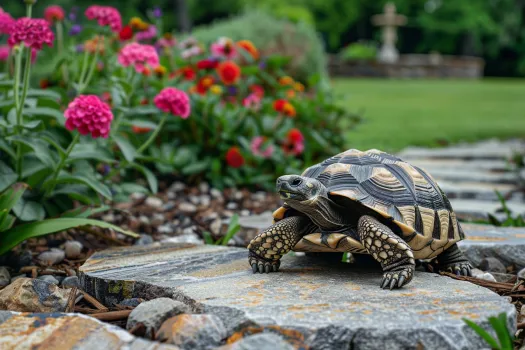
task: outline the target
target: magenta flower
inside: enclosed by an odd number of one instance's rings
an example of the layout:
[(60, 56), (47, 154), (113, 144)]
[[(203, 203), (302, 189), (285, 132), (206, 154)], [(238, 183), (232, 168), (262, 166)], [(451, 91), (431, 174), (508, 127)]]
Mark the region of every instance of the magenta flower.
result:
[(138, 41), (145, 41), (153, 39), (155, 39), (157, 35), (157, 30), (156, 26), (152, 25), (149, 25), (147, 29), (143, 31), (136, 33), (135, 38)]
[(108, 6), (103, 6), (93, 5), (88, 7), (85, 13), (86, 17), (91, 20), (96, 19), (100, 26), (109, 26), (113, 32), (117, 33), (121, 31), (122, 25), (122, 21), (120, 13), (116, 8)]
[(7, 61), (9, 56), (10, 50), (9, 46), (5, 45), (1, 45), (0, 48), (0, 61)]
[(159, 65), (159, 59), (156, 49), (151, 45), (145, 45), (137, 43), (130, 43), (123, 47), (118, 56), (118, 61), (123, 67), (133, 66), (138, 73), (144, 73), (146, 70), (146, 65), (153, 69)]
[(211, 48), (210, 48), (212, 56), (220, 58), (233, 59), (237, 58), (237, 52), (234, 41), (230, 39), (225, 37), (220, 37), (217, 42), (211, 44)]
[(188, 118), (191, 112), (191, 108), (190, 101), (188, 96), (185, 92), (180, 90), (173, 87), (166, 87), (154, 98), (154, 102), (157, 108), (164, 112), (179, 116), (183, 119)]
[(41, 50), (44, 43), (53, 47), (54, 34), (50, 28), (49, 23), (43, 19), (35, 19), (23, 17), (15, 21), (15, 22), (11, 29), (10, 36), (7, 43), (12, 47), (23, 43), (27, 46), (37, 50)]
[(9, 34), (12, 26), (13, 26), (15, 21), (9, 13), (5, 12), (0, 7), (0, 35), (3, 34)]
[(107, 138), (109, 135), (113, 115), (109, 106), (96, 95), (80, 95), (70, 103), (64, 113), (66, 120), (65, 125), (68, 130), (72, 131), (76, 129), (82, 135), (91, 134), (92, 138), (96, 138), (100, 137)]
[(259, 109), (261, 105), (261, 100), (260, 96), (255, 93), (252, 93), (243, 99), (243, 106), (254, 111), (260, 110)]
[(266, 138), (262, 136), (257, 136), (252, 139), (251, 144), (251, 150), (254, 155), (264, 158), (269, 158), (273, 155), (274, 149), (273, 145), (269, 144), (268, 143), (265, 147), (264, 145), (266, 141)]

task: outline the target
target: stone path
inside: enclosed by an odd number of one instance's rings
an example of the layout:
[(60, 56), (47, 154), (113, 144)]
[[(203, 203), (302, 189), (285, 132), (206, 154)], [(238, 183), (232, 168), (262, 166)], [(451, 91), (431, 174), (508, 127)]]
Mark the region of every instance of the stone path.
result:
[[(472, 144), (462, 144), (450, 147), (433, 149), (410, 147), (397, 154), (403, 159), (428, 171), (438, 182), (451, 201), (453, 207), (460, 217), (471, 219), (482, 219), (487, 217), (486, 212), (494, 213), (500, 206), (495, 191), (499, 191), (502, 195), (507, 195), (517, 188), (516, 175), (507, 161), (515, 152), (525, 152), (525, 141), (517, 140), (504, 141), (490, 140)], [(525, 205), (523, 193), (514, 193), (509, 201), (509, 207), (516, 213), (525, 213)]]
[(288, 255), (284, 257), (280, 273), (253, 275), (247, 263), (247, 250), (220, 246), (164, 245), (157, 244), (144, 247), (114, 249), (94, 254), (80, 270), (82, 287), (107, 305), (131, 297), (151, 298), (165, 296), (179, 300), (204, 313), (214, 314), (222, 320), (228, 331), (228, 339), (237, 339), (257, 328), (280, 334), (290, 342), (314, 349), (376, 349), (429, 348), (452, 349), (483, 348), (484, 344), (462, 321), (463, 316), (482, 323), (487, 330), (486, 317), (507, 312), (509, 328), (516, 329), (515, 309), (507, 300), (482, 287), (430, 273), (417, 272), (413, 282), (401, 290), (387, 291), (379, 289), (381, 269), (358, 267), (351, 264), (322, 262), (318, 259)]

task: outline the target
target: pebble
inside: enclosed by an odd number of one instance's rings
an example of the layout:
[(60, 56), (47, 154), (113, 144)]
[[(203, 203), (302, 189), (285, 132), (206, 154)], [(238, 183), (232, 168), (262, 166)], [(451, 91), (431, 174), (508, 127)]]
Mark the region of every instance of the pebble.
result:
[(264, 201), (266, 198), (266, 193), (262, 191), (255, 192), (257, 193), (252, 194), (252, 199), (256, 201)]
[(34, 312), (41, 313), (64, 312), (66, 308), (70, 292), (69, 290), (59, 288), (56, 284), (49, 283), (41, 279), (18, 278), (8, 286), (0, 290), (0, 310), (7, 310), (21, 312)]
[(161, 243), (188, 243), (201, 245), (203, 242), (202, 240), (199, 236), (194, 233), (190, 234), (189, 234), (172, 237), (166, 239), (161, 241)]
[(234, 202), (229, 202), (226, 206), (227, 209), (230, 210), (236, 210), (238, 208), (238, 204)]
[(48, 251), (42, 252), (42, 253), (38, 255), (37, 259), (42, 262), (52, 265), (60, 263), (65, 257), (65, 252), (61, 249), (56, 248), (52, 248)]
[(145, 216), (146, 215), (143, 215), (139, 216), (139, 221), (143, 224), (148, 225), (150, 224), (150, 220), (149, 217)]
[(486, 257), (480, 262), (479, 269), (483, 270), (484, 271), (500, 273), (506, 273), (507, 271), (506, 267), (505, 266), (501, 261), (496, 258), (490, 257)]
[(209, 207), (211, 203), (211, 197), (208, 195), (202, 195), (200, 198), (200, 200), (201, 206), (205, 207)]
[(196, 315), (186, 314), (182, 314), (170, 318), (163, 323), (157, 334), (157, 339), (163, 342), (176, 345), (184, 350), (197, 349), (211, 349), (220, 345), (222, 341), (227, 335), (227, 331), (222, 322), (216, 315), (200, 314)]
[(28, 277), (24, 274), (16, 276), (15, 276), (11, 278), (11, 283), (12, 283), (17, 280), (21, 278), (26, 278)]
[(79, 282), (79, 278), (76, 276), (67, 276), (69, 277), (65, 277), (61, 282), (61, 286), (65, 288), (69, 288), (78, 287), (80, 286)]
[(171, 317), (181, 314), (191, 312), (188, 306), (178, 301), (168, 298), (158, 298), (144, 302), (139, 305), (131, 312), (127, 321), (126, 328), (128, 330), (132, 329), (137, 323), (143, 323), (146, 328), (145, 337), (150, 338), (151, 339), (163, 323), (165, 321)]
[(170, 234), (174, 232), (173, 227), (169, 224), (164, 224), (166, 225), (161, 225), (157, 227), (157, 232), (161, 234)]
[(64, 246), (65, 254), (65, 256), (69, 259), (76, 259), (80, 257), (83, 247), (82, 243), (81, 243), (77, 241), (67, 241)]
[[(277, 334), (267, 332), (269, 333), (261, 333), (247, 336), (233, 343), (218, 348), (215, 350), (290, 350), (297, 349), (295, 347), (285, 341), (282, 336)], [(297, 348), (304, 348), (298, 346)]]
[(185, 235), (190, 235), (194, 234), (195, 230), (195, 227), (193, 226), (185, 228), (184, 228), (182, 232), (184, 236)]
[(194, 204), (190, 203), (184, 202), (179, 204), (179, 210), (180, 210), (185, 213), (191, 214), (196, 212), (197, 211), (197, 207)]
[(495, 277), (491, 274), (487, 272), (482, 271), (478, 269), (474, 268), (473, 270), (472, 268), (472, 276), (476, 278), (489, 281), (496, 282), (496, 281)]
[(0, 266), (0, 289), (10, 284), (11, 278), (10, 274), (6, 267)]
[(189, 198), (190, 202), (194, 204), (195, 205), (199, 205), (200, 203), (200, 197), (193, 195), (189, 196)]
[(150, 207), (160, 209), (163, 205), (164, 204), (162, 200), (160, 198), (154, 197), (149, 197), (145, 200), (145, 204)]
[(222, 220), (220, 219), (215, 219), (210, 225), (210, 229), (213, 234), (215, 235), (219, 235), (221, 230), (222, 224)]
[(142, 200), (145, 196), (146, 198), (146, 194), (141, 192), (134, 192), (136, 193), (132, 193), (130, 196), (131, 199), (136, 201), (137, 200)]
[(240, 213), (241, 216), (249, 216), (251, 214), (249, 210), (245, 209), (243, 209)]
[(243, 199), (244, 195), (241, 191), (237, 190), (236, 190), (233, 195), (233, 197), (235, 200), (239, 200)]
[(171, 201), (166, 202), (162, 207), (162, 210), (165, 211), (169, 211), (173, 209), (174, 209), (175, 205), (175, 202)]
[(33, 263), (33, 256), (31, 251), (29, 250), (25, 250), (18, 256), (17, 263), (17, 267), (20, 268), (26, 266), (31, 266)]
[(165, 221), (165, 216), (161, 213), (154, 213), (151, 219), (151, 224), (154, 226), (158, 226), (162, 225)]
[(221, 191), (217, 189), (213, 188), (210, 191), (211, 196), (214, 198), (222, 198), (223, 196)]
[(46, 282), (51, 283), (57, 285), (59, 284), (59, 281), (52, 275), (44, 275), (37, 277), (37, 279), (42, 280)]
[(122, 300), (119, 304), (121, 304), (120, 305), (132, 307), (136, 307), (141, 304), (144, 300), (140, 298), (130, 298)]
[(175, 182), (170, 186), (169, 190), (176, 192), (178, 192), (183, 191), (186, 187), (186, 185), (184, 183), (180, 182)]
[(521, 269), (517, 274), (518, 279), (525, 281), (525, 268), (523, 269)]
[(154, 242), (153, 237), (147, 234), (141, 234), (139, 239), (136, 241), (134, 245), (139, 246), (147, 245), (152, 243)]
[(177, 195), (176, 193), (172, 191), (168, 191), (167, 193), (167, 197), (169, 200), (173, 200), (176, 199)]
[(110, 213), (109, 214), (103, 215), (101, 219), (106, 222), (110, 223), (115, 222), (115, 218), (114, 214)]

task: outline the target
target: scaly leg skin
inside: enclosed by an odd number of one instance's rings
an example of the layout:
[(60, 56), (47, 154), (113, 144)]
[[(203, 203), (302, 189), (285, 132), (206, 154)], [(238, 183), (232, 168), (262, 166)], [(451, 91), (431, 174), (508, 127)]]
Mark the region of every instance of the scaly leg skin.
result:
[(291, 250), (299, 241), (305, 235), (314, 232), (316, 227), (309, 218), (302, 216), (293, 216), (279, 221), (261, 232), (252, 240), (248, 246), (249, 252), (249, 263), (252, 268), (253, 273), (276, 272), (280, 265), (280, 258)]
[(381, 265), (384, 272), (382, 281), (380, 286), (384, 289), (388, 288), (391, 290), (395, 288), (399, 288), (407, 284), (411, 281), (414, 274), (415, 262), (413, 253), (409, 245), (399, 237), (393, 233), (391, 229), (381, 223), (373, 217), (364, 215), (358, 220), (358, 231), (362, 243), (367, 250)]
[(470, 276), (472, 275), (471, 271), (473, 267), (472, 266), (467, 258), (463, 254), (456, 244), (454, 244), (438, 256), (435, 261), (440, 271), (447, 271), (453, 273), (457, 275)]

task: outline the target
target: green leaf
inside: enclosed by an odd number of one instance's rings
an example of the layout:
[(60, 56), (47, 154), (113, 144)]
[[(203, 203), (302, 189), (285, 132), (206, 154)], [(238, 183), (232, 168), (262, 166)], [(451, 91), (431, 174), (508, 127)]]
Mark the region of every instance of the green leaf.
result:
[(135, 233), (105, 222), (97, 220), (81, 218), (57, 218), (53, 219), (48, 219), (41, 221), (20, 225), (4, 232), (0, 236), (0, 255), (7, 252), (18, 244), (28, 239), (66, 230), (77, 227), (88, 226), (94, 226), (111, 229), (135, 238), (139, 237), (139, 235)]
[(506, 326), (506, 317), (503, 312), (503, 323), (499, 318), (495, 317), (489, 317), (489, 321), (492, 327), (495, 331), (501, 345), (501, 349), (508, 350), (506, 349), (512, 350), (513, 348), (512, 343), (512, 339), (510, 335)]
[(42, 170), (47, 168), (47, 166), (39, 160), (36, 158), (28, 156), (24, 158), (22, 173), (22, 179), (26, 179), (31, 176)]
[(110, 206), (106, 206), (94, 207), (82, 206), (66, 212), (61, 215), (62, 218), (87, 218), (93, 215), (107, 211), (111, 209), (111, 207)]
[(157, 127), (157, 124), (153, 122), (143, 120), (136, 119), (132, 120), (127, 120), (121, 124), (123, 124), (124, 125), (142, 127), (140, 128), (149, 128), (153, 130), (154, 129)]
[(64, 122), (64, 113), (59, 110), (49, 107), (35, 107), (31, 108), (25, 108), (23, 111), (24, 114), (29, 116), (44, 117), (51, 117), (55, 119), (58, 123), (62, 125)]
[(34, 97), (47, 98), (56, 101), (61, 99), (61, 95), (58, 93), (54, 91), (47, 89), (48, 90), (36, 89), (29, 89), (27, 93), (28, 98), (29, 97)]
[(0, 90), (7, 90), (12, 89), (14, 85), (14, 81), (12, 80), (6, 80), (4, 81), (0, 81)]
[(33, 136), (32, 137), (28, 136), (13, 136), (8, 139), (14, 142), (21, 143), (31, 148), (35, 153), (34, 155), (45, 164), (49, 167), (56, 167), (56, 162), (51, 155), (48, 145), (45, 141), (38, 139)]
[(25, 200), (24, 198), (20, 198), (20, 199), (13, 208), (14, 214), (22, 221), (32, 221), (43, 220), (45, 217), (45, 210), (43, 206), (37, 202)]
[(136, 107), (128, 109), (126, 113), (127, 116), (140, 115), (158, 114), (161, 112), (156, 107), (150, 106), (138, 106)]
[(33, 121), (28, 121), (23, 124), (22, 127), (29, 130), (37, 128), (42, 122), (41, 120), (31, 120)]
[(120, 186), (121, 190), (125, 193), (127, 194), (136, 193), (148, 193), (149, 191), (148, 189), (140, 185), (133, 183), (122, 183)]
[(134, 146), (126, 139), (120, 136), (115, 136), (115, 141), (122, 152), (124, 156), (124, 157), (128, 162), (132, 163), (137, 155), (137, 152)]
[(9, 214), (7, 210), (0, 210), (0, 233), (7, 230), (11, 228), (16, 220), (14, 216)]
[[(87, 176), (81, 175), (62, 175), (57, 178), (56, 183), (57, 184), (76, 183), (80, 183), (88, 186), (96, 192), (108, 199), (112, 199), (112, 195), (110, 189), (105, 185), (97, 180)], [(47, 182), (44, 186), (48, 185)]]
[(52, 192), (51, 197), (63, 195), (67, 196), (67, 197), (88, 205), (98, 205), (100, 201), (98, 196), (93, 192), (88, 187), (83, 184), (70, 184), (66, 185), (60, 185)]
[(18, 177), (16, 173), (6, 164), (2, 161), (0, 161), (0, 192), (4, 191), (4, 190), (10, 186), (15, 183)]
[(89, 159), (96, 160), (102, 162), (111, 163), (115, 162), (114, 158), (111, 155), (107, 150), (100, 147), (93, 143), (82, 143), (74, 146), (74, 147), (65, 163), (68, 164), (81, 160)]
[(239, 221), (239, 217), (238, 214), (234, 214), (230, 219), (230, 220), (226, 235), (222, 238), (221, 243), (222, 245), (226, 246), (230, 240), (240, 229)]
[(470, 327), (480, 336), (484, 339), (491, 348), (495, 349), (499, 349), (499, 345), (495, 339), (486, 331), (481, 327), (472, 321), (465, 318), (463, 318), (463, 321)]
[(156, 177), (150, 170), (145, 167), (138, 164), (132, 164), (132, 167), (138, 170), (143, 173), (146, 178), (147, 181), (151, 191), (153, 194), (157, 193), (158, 189), (158, 181)]
[(208, 169), (210, 165), (210, 161), (207, 159), (203, 161), (201, 161), (193, 162), (182, 168), (181, 172), (186, 175), (195, 174), (203, 172)]
[(210, 232), (208, 231), (203, 231), (203, 238), (206, 244), (212, 245), (216, 243), (215, 242)]
[(7, 210), (7, 212), (11, 211), (11, 210), (21, 199), (28, 186), (23, 183), (17, 183), (10, 187), (0, 195), (0, 210)]

